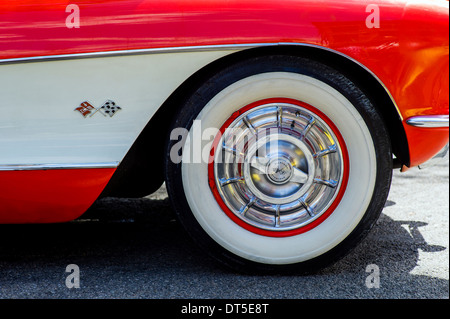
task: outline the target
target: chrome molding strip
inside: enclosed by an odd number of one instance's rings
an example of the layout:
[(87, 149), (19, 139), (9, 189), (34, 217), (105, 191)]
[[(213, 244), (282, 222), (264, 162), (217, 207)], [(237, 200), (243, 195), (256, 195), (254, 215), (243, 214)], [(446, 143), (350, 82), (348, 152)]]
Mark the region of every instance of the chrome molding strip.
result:
[(69, 164), (22, 164), (0, 165), (0, 171), (20, 171), (41, 170), (55, 170), (78, 169), (90, 169), (113, 168), (117, 168), (120, 162), (106, 162), (104, 163), (91, 163)]
[(448, 128), (449, 126), (449, 115), (433, 115), (429, 116), (417, 116), (408, 118), (406, 121), (407, 124), (415, 127), (430, 128)]
[(241, 50), (264, 46), (272, 46), (277, 44), (267, 43), (269, 44), (261, 43), (255, 43), (253, 44), (240, 44), (218, 45), (192, 46), (158, 48), (144, 49), (128, 50), (110, 51), (96, 52), (73, 54), (41, 56), (6, 59), (0, 59), (0, 64), (30, 63), (35, 62), (41, 62), (59, 60), (66, 60), (77, 59), (94, 58), (111, 57), (135, 55), (159, 54), (168, 53), (179, 53), (212, 51), (225, 50)]
[(258, 43), (236, 44), (212, 45), (189, 46), (179, 47), (156, 48), (146, 49), (111, 51), (61, 55), (43, 56), (30, 57), (7, 59), (0, 59), (0, 65), (5, 64), (27, 63), (53, 61), (77, 59), (112, 57), (134, 55), (159, 54), (168, 53), (193, 52), (198, 52), (224, 50), (236, 51), (260, 47), (283, 46), (298, 46), (309, 47), (324, 50), (341, 56), (349, 60), (358, 65), (366, 71), (378, 81), (388, 95), (396, 109), (400, 119), (403, 121), (403, 117), (398, 106), (389, 90), (384, 84), (369, 68), (347, 55), (335, 50), (317, 45), (304, 43), (288, 42), (278, 42), (276, 43)]

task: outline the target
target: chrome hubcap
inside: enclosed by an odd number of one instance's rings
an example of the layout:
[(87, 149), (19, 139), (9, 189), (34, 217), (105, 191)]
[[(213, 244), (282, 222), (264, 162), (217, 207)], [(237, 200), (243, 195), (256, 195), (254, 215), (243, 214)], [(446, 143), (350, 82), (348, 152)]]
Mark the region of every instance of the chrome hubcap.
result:
[(232, 213), (245, 223), (264, 230), (277, 231), (291, 230), (305, 226), (318, 218), (331, 206), (342, 185), (344, 156), (336, 136), (324, 120), (307, 108), (295, 104), (285, 103), (269, 103), (251, 109), (237, 116), (231, 124), (227, 127), (216, 148), (214, 159), (214, 177), (220, 199)]

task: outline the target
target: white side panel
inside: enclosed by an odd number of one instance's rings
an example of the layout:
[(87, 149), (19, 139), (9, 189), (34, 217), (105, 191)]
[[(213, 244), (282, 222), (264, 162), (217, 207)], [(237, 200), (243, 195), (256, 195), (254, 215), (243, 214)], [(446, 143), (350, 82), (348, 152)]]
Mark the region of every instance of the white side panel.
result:
[[(55, 164), (63, 163), (80, 164), (85, 163), (120, 162), (144, 127), (160, 106), (179, 85), (200, 68), (217, 59), (233, 52), (229, 50), (216, 51), (172, 53), (124, 56), (0, 65), (0, 165)], [(98, 112), (94, 115), (85, 118), (75, 109), (85, 100), (98, 109), (106, 100), (113, 100), (121, 109), (113, 117), (105, 116)], [(154, 136), (158, 139), (163, 136)]]

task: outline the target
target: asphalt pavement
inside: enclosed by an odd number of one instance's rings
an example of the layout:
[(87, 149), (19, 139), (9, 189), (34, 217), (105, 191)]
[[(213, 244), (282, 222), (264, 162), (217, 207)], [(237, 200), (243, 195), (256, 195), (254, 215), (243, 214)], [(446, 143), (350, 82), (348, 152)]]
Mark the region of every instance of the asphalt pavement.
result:
[(389, 199), (378, 222), (367, 238), (344, 259), (317, 274), (305, 276), (250, 276), (234, 273), (220, 268), (191, 243), (174, 218), (164, 188), (149, 197), (138, 199), (120, 199), (108, 198), (97, 201), (91, 209), (79, 219), (70, 223), (49, 225), (0, 225), (0, 299), (235, 299), (449, 299), (449, 166), (448, 161), (432, 168), (421, 170), (415, 168), (405, 173), (395, 172)]

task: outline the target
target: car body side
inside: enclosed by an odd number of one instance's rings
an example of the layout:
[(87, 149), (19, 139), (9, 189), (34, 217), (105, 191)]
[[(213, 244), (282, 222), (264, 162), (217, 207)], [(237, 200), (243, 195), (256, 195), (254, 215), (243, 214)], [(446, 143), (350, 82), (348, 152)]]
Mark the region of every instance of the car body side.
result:
[[(127, 173), (139, 175), (132, 167), (151, 167), (148, 177), (159, 175), (162, 169), (157, 162), (146, 163), (138, 160), (143, 153), (157, 153), (162, 147), (146, 148), (156, 137), (160, 146), (170, 133), (166, 131), (177, 101), (192, 86), (218, 68), (226, 68), (227, 62), (248, 56), (269, 53), (302, 55), (324, 60), (364, 85), (363, 89), (376, 100), (389, 128), (395, 154), (406, 168), (416, 166), (428, 161), (448, 143), (449, 55), (448, 1), (378, 1), (380, 27), (368, 27), (367, 20), (373, 13), (365, 2), (355, 1), (205, 1), (134, 1), (119, 0), (77, 1), (81, 25), (68, 27), (68, 2), (32, 1), (26, 0), (19, 3), (0, 4), (0, 112), (0, 223), (62, 222), (78, 218), (102, 193), (125, 194), (110, 186), (126, 178)], [(99, 107), (107, 98), (115, 101), (123, 108), (115, 117), (96, 116), (85, 118), (73, 110), (86, 100)], [(447, 126), (423, 127), (408, 124), (413, 118), (447, 116)], [(155, 177), (155, 186), (163, 182)], [(150, 157), (162, 157), (162, 153)]]

